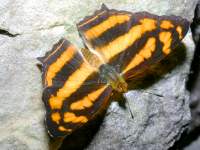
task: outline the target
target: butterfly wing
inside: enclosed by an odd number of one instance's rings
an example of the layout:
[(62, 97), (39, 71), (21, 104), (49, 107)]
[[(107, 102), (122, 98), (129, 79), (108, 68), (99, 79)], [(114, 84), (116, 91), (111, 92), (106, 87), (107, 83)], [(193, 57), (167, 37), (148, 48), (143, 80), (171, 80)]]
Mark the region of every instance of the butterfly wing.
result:
[(159, 16), (151, 14), (146, 12), (132, 13), (124, 11), (120, 11), (109, 9), (103, 5), (101, 9), (97, 11), (91, 16), (86, 18), (77, 25), (79, 32), (81, 36), (87, 44), (104, 57), (108, 64), (113, 66), (120, 72), (124, 75), (126, 79), (131, 77), (136, 73), (138, 69), (144, 68), (160, 60), (170, 53), (180, 42), (183, 38), (188, 30), (189, 26), (189, 22), (181, 17), (173, 16)]
[[(121, 70), (124, 75), (126, 79), (133, 78), (137, 73), (154, 64), (161, 60), (168, 55), (179, 45), (186, 34), (189, 28), (189, 22), (181, 17), (177, 16), (159, 16), (155, 15), (145, 12), (139, 12), (141, 13), (136, 13), (132, 16), (136, 18), (137, 18), (138, 22), (142, 22), (140, 21), (143, 20), (149, 19), (154, 21), (155, 28), (151, 31), (143, 32), (145, 33), (140, 33), (140, 37), (135, 41), (129, 49), (124, 51), (123, 57), (127, 60), (123, 63), (122, 70)], [(145, 28), (145, 27), (146, 22), (141, 28)]]
[(46, 123), (49, 134), (54, 137), (65, 136), (69, 134), (79, 127), (83, 125), (93, 118), (105, 105), (107, 102), (112, 90), (109, 86), (102, 82), (100, 77), (96, 70), (92, 67), (84, 60), (82, 56), (77, 50), (70, 42), (65, 39), (61, 39), (58, 43), (54, 45), (53, 49), (49, 52), (43, 57), (38, 59), (42, 62), (42, 77), (44, 89), (43, 94), (43, 100), (45, 104), (46, 110)]
[[(107, 63), (118, 54), (120, 53), (120, 49), (116, 48), (120, 46), (121, 46), (121, 48), (128, 43), (128, 37), (123, 39), (119, 37), (127, 32), (128, 32), (129, 28), (131, 25), (131, 12), (112, 10), (109, 9), (103, 4), (100, 10), (98, 10), (91, 16), (85, 18), (77, 24), (77, 26), (80, 36), (83, 40), (84, 44), (89, 48), (89, 50), (93, 49), (94, 50), (101, 55), (105, 62)], [(123, 43), (123, 45), (116, 44), (119, 42)], [(120, 63), (119, 61), (118, 64)]]

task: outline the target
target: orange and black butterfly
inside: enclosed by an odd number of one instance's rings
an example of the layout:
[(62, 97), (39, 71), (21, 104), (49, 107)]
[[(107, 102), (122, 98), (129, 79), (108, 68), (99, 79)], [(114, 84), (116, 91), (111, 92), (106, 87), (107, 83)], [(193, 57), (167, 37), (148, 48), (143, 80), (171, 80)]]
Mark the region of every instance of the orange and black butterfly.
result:
[(172, 52), (175, 47), (180, 44), (181, 41), (187, 33), (189, 27), (189, 23), (187, 20), (177, 16), (159, 16), (144, 12), (133, 13), (126, 11), (120, 11), (112, 9), (108, 9), (104, 4), (101, 9), (97, 11), (91, 16), (85, 18), (77, 24), (77, 28), (85, 46), (83, 49), (79, 50), (67, 40), (63, 38), (53, 46), (52, 50), (43, 57), (38, 59), (42, 62), (42, 77), (44, 89), (43, 94), (43, 98), (46, 108), (46, 123), (49, 134), (54, 137), (65, 136), (69, 134), (89, 121), (96, 116), (109, 100), (109, 98), (113, 90), (120, 92), (124, 92), (127, 91), (127, 80), (135, 77), (136, 74), (140, 71), (159, 61)]

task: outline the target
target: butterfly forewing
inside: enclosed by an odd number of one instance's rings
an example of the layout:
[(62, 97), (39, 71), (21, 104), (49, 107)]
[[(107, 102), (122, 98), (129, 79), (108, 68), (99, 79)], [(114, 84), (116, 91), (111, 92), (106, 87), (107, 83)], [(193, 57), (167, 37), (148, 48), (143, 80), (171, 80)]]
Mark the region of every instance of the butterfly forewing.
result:
[(155, 20), (155, 22), (156, 28), (151, 31), (148, 31), (140, 35), (142, 36), (136, 40), (132, 45), (132, 47), (127, 50), (125, 50), (123, 55), (126, 60), (122, 65), (122, 72), (124, 75), (126, 79), (131, 78), (140, 71), (143, 70), (151, 65), (156, 63), (172, 52), (175, 48), (179, 44), (186, 34), (189, 28), (189, 23), (187, 20), (177, 16), (158, 16), (144, 12), (140, 12), (142, 13), (137, 13), (132, 16), (138, 18), (138, 20), (144, 20), (149, 18)]
[[(115, 55), (119, 53), (120, 52), (114, 51), (112, 50), (115, 49), (114, 45), (117, 46), (116, 44), (117, 40), (115, 43), (111, 44), (111, 42), (121, 35), (122, 35), (128, 31), (132, 23), (131, 18), (131, 13), (124, 11), (109, 10), (105, 5), (102, 5), (102, 8), (94, 13), (92, 16), (87, 17), (83, 20), (77, 24), (77, 27), (81, 37), (85, 43), (83, 43), (87, 46), (91, 46), (96, 52), (100, 53), (104, 60), (108, 63), (110, 59), (114, 57)], [(128, 36), (127, 38), (119, 39), (122, 43), (126, 43), (129, 41)]]
[(39, 59), (42, 63), (43, 69), (42, 67), (43, 73), (42, 78), (44, 87), (43, 96), (43, 100), (45, 104), (47, 110), (46, 115), (46, 124), (50, 135), (54, 136), (52, 137), (63, 136), (69, 134), (77, 128), (83, 125), (93, 118), (98, 111), (102, 108), (107, 101), (112, 90), (109, 86), (102, 82), (100, 77), (96, 70), (87, 63), (80, 54), (74, 46), (68, 41), (62, 38), (58, 43), (54, 45), (53, 49), (47, 53), (45, 57)]

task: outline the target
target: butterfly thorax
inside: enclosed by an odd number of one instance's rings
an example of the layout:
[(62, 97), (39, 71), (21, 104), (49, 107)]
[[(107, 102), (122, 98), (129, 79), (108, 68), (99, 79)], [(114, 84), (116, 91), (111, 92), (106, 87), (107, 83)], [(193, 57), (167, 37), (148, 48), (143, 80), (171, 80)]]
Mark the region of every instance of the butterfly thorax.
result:
[(115, 68), (107, 64), (103, 64), (103, 66), (102, 64), (100, 68), (99, 71), (100, 69), (100, 74), (102, 78), (106, 80), (109, 85), (115, 90), (119, 92), (126, 92), (127, 90), (127, 84), (123, 76), (115, 70)]
[(89, 47), (81, 50), (82, 53), (85, 59), (89, 64), (91, 67), (96, 68), (96, 69), (100, 74), (100, 75), (103, 79), (104, 80), (115, 90), (119, 92), (126, 92), (127, 90), (127, 84), (123, 76), (118, 72), (116, 70), (113, 66), (108, 65), (101, 54), (97, 52), (96, 53), (90, 45), (86, 45)]

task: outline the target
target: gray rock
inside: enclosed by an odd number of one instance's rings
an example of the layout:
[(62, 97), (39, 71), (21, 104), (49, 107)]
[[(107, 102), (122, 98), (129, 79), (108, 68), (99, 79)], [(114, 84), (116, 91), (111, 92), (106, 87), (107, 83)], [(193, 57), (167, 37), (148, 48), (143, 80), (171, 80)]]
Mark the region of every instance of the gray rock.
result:
[(200, 95), (199, 91), (200, 87), (200, 73), (199, 75), (200, 69), (200, 56), (199, 58), (200, 50), (199, 52), (200, 44), (200, 0), (199, 0), (195, 10), (195, 15), (194, 20), (192, 24), (192, 30), (193, 34), (192, 34), (194, 41), (196, 45), (194, 57), (192, 64), (192, 69), (191, 67), (192, 74), (190, 74), (190, 76), (189, 80), (190, 86), (189, 90), (191, 91), (190, 95), (190, 103), (191, 111), (192, 121), (190, 125), (190, 129), (191, 131), (200, 126), (200, 120), (199, 116), (200, 110)]
[(199, 150), (200, 144), (200, 138), (199, 136), (196, 140), (191, 143), (189, 144), (191, 145), (189, 145), (183, 149), (186, 150)]
[[(11, 34), (18, 35), (13, 37), (2, 34), (0, 36), (0, 122), (0, 148), (3, 150), (48, 150), (48, 137), (43, 123), (45, 111), (41, 98), (42, 92), (41, 77), (41, 73), (36, 66), (37, 62), (36, 57), (43, 56), (61, 36), (65, 36), (71, 41), (81, 47), (81, 43), (76, 30), (75, 23), (85, 16), (90, 14), (95, 10), (100, 8), (101, 3), (105, 3), (111, 8), (127, 10), (135, 12), (144, 10), (161, 15), (164, 14), (174, 14), (183, 16), (190, 20), (192, 19), (196, 0), (191, 1), (187, 0), (184, 1), (180, 0), (173, 1), (169, 0), (142, 0), (138, 1), (126, 0), (117, 0), (113, 1), (105, 0), (96, 0), (90, 1), (86, 0), (78, 1), (67, 0), (63, 1), (49, 0), (37, 0), (33, 1), (29, 0), (1, 0), (0, 5), (0, 29), (7, 31)], [(181, 49), (176, 51), (182, 53), (177, 57), (171, 57), (163, 61), (152, 69), (153, 74), (157, 74), (155, 82), (148, 82), (148, 76), (143, 81), (143, 85), (149, 85), (142, 89), (137, 88), (123, 95), (126, 99), (125, 108), (121, 107), (118, 102), (112, 102), (101, 125), (99, 130), (93, 138), (87, 149), (155, 149), (168, 149), (180, 135), (185, 128), (190, 119), (188, 96), (189, 95), (185, 89), (185, 84), (189, 70), (190, 63), (193, 55), (194, 45), (192, 40), (190, 32), (183, 41), (186, 47), (185, 52)], [(130, 111), (132, 112), (134, 118), (131, 117)], [(162, 71), (156, 71), (159, 67)], [(167, 64), (171, 64), (169, 68)], [(167, 71), (164, 73), (165, 67)]]

